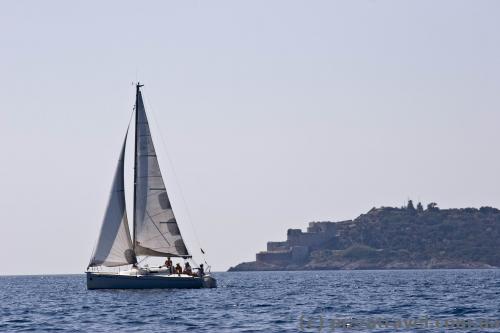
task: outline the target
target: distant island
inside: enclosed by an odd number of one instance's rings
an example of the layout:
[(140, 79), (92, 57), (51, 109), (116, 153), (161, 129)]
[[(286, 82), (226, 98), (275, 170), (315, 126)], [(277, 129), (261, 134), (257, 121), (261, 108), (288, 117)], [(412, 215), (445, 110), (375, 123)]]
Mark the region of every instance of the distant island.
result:
[(267, 243), (267, 250), (256, 254), (256, 261), (240, 263), (228, 271), (297, 270), (326, 270), (385, 269), (496, 268), (500, 267), (500, 210), (490, 207), (451, 209), (439, 209), (436, 203), (430, 203), (425, 210), (420, 202), (415, 206), (411, 200), (402, 208), (385, 207), (375, 208), (353, 220), (334, 222), (310, 222), (306, 233), (299, 229), (288, 229), (286, 241)]

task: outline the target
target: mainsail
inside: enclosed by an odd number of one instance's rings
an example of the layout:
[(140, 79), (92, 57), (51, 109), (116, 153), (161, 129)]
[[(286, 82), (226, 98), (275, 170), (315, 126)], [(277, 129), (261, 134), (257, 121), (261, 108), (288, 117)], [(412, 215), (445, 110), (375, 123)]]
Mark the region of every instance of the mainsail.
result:
[(160, 170), (145, 110), (139, 85), (137, 85), (136, 106), (136, 134), (135, 163), (134, 228), (134, 249), (136, 255), (155, 256), (189, 256), (176, 221)]
[(122, 265), (133, 264), (137, 262), (133, 250), (128, 224), (126, 210), (124, 190), (124, 157), (127, 135), (125, 135), (125, 139), (123, 143), (121, 152), (114, 178), (108, 204), (100, 232), (97, 244), (90, 260), (89, 267), (102, 265), (107, 266), (118, 266)]

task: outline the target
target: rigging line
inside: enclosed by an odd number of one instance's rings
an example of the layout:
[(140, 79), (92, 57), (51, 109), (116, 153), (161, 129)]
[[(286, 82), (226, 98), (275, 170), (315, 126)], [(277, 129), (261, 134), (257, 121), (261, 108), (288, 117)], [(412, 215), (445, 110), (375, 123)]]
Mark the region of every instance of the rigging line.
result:
[(149, 258), (149, 256), (145, 256), (142, 260), (138, 261), (138, 265), (139, 264), (143, 262), (147, 259)]
[(172, 246), (169, 241), (168, 241), (164, 235), (157, 226), (151, 216), (147, 210), (148, 209), (145, 209), (145, 213), (147, 214), (150, 221), (155, 227), (157, 231), (158, 231), (165, 241), (170, 247)]
[[(145, 243), (156, 239), (162, 236), (162, 234), (161, 233), (143, 240), (142, 242)], [(168, 249), (175, 248), (175, 246), (169, 244), (168, 246), (162, 246), (157, 248), (166, 248)]]
[[(183, 202), (185, 208), (188, 221), (193, 232), (198, 246), (200, 250), (201, 250), (202, 246), (195, 229), (192, 220), (191, 214), (186, 200), (178, 179), (173, 162), (168, 151), (164, 138), (161, 131), (159, 129), (158, 123), (156, 119), (155, 112), (148, 99), (143, 96), (143, 100), (145, 100), (147, 104), (154, 121), (154, 125), (159, 135), (163, 147), (162, 147), (166, 154), (167, 158), (169, 162), (172, 167), (172, 172), (174, 180), (179, 190), (179, 193)], [(206, 257), (204, 251), (199, 251), (204, 258)]]

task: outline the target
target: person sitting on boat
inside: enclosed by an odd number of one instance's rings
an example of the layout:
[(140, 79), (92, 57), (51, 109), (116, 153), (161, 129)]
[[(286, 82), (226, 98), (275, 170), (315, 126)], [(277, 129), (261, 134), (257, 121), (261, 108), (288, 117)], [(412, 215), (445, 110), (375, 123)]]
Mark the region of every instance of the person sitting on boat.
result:
[(175, 267), (175, 273), (179, 275), (182, 274), (182, 268), (180, 264), (178, 262)]
[(203, 264), (200, 264), (199, 268), (198, 269), (198, 275), (199, 277), (203, 277), (204, 275), (204, 268)]
[(169, 256), (165, 262), (165, 265), (171, 275), (173, 272), (173, 265), (172, 261), (170, 257)]
[(188, 275), (192, 275), (192, 269), (188, 261), (187, 263), (186, 261), (183, 273)]

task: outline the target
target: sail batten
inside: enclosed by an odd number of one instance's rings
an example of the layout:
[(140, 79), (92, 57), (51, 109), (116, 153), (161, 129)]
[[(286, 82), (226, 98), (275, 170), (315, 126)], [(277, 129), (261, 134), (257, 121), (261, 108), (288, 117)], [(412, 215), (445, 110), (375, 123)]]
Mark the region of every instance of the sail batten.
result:
[(128, 130), (127, 130), (115, 174), (107, 207), (101, 227), (97, 244), (90, 260), (89, 267), (99, 266), (101, 265), (111, 267), (137, 263), (136, 258), (134, 253), (128, 225), (125, 200), (124, 185), (124, 157)]
[(153, 143), (148, 120), (146, 115), (141, 92), (138, 84), (136, 100), (136, 136), (135, 159), (134, 226), (134, 250), (137, 255), (152, 256), (169, 256), (190, 257), (180, 233), (161, 172)]

